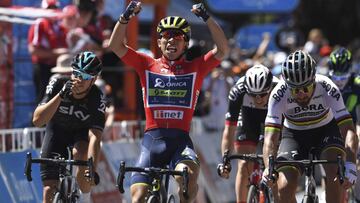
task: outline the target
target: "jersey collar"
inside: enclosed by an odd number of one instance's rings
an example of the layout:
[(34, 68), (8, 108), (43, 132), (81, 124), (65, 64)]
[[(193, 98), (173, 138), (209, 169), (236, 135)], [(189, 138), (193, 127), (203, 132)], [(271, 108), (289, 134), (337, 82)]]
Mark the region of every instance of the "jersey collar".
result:
[(163, 64), (165, 64), (170, 67), (173, 67), (177, 65), (181, 64), (185, 61), (185, 57), (183, 55), (180, 59), (172, 61), (167, 59), (165, 56), (162, 56), (160, 59)]

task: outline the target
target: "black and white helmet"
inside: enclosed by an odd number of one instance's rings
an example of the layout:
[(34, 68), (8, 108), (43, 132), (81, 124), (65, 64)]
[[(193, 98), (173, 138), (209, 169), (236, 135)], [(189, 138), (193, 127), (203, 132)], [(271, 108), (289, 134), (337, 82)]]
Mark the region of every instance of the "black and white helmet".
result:
[(300, 87), (305, 86), (314, 81), (315, 75), (316, 69), (315, 71), (316, 64), (315, 60), (311, 57), (311, 55), (307, 53), (300, 50), (297, 50), (289, 55), (283, 63), (282, 66), (282, 76), (283, 78), (290, 87)]
[(268, 68), (263, 65), (259, 64), (257, 64), (248, 69), (245, 75), (245, 86), (248, 93), (255, 94), (263, 93), (269, 90), (271, 86), (273, 76), (271, 72)]

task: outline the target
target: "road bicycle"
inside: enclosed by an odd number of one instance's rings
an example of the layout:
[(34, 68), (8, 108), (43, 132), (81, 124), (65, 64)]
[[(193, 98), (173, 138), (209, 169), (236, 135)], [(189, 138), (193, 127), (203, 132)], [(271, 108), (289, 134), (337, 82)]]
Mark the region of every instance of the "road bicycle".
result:
[(183, 180), (182, 185), (183, 190), (182, 193), (185, 198), (188, 199), (188, 184), (189, 180), (188, 173), (188, 168), (184, 167), (182, 171), (171, 170), (167, 168), (144, 167), (126, 167), (124, 161), (121, 161), (118, 174), (117, 181), (117, 186), (120, 192), (120, 193), (124, 193), (123, 183), (125, 176), (125, 172), (138, 172), (148, 174), (152, 181), (151, 183), (151, 187), (149, 187), (148, 194), (146, 198), (146, 203), (175, 203), (175, 196), (172, 194), (168, 194), (168, 188), (169, 184), (170, 176), (182, 176)]
[(95, 174), (94, 169), (94, 165), (92, 156), (87, 161), (81, 160), (73, 160), (71, 150), (68, 149), (69, 153), (68, 159), (62, 158), (59, 154), (54, 158), (32, 158), (32, 155), (29, 151), (27, 154), (24, 174), (29, 182), (32, 181), (31, 170), (32, 172), (32, 163), (36, 163), (45, 164), (56, 166), (59, 170), (59, 182), (55, 193), (54, 194), (53, 203), (76, 203), (79, 198), (79, 188), (77, 183), (76, 178), (73, 174), (73, 166), (87, 166), (89, 170), (89, 175), (88, 177), (90, 181), (94, 180), (97, 184), (99, 181)]
[(253, 170), (249, 177), (249, 183), (248, 188), (249, 186), (247, 197), (247, 203), (269, 203), (273, 201), (271, 189), (269, 189), (266, 185), (266, 184), (261, 181), (262, 175), (264, 169), (263, 156), (258, 154), (236, 154), (230, 155), (228, 150), (224, 153), (223, 160), (223, 166), (231, 164), (231, 160), (236, 159), (255, 162), (254, 163), (255, 165)]
[(276, 170), (276, 165), (280, 165), (278, 164), (285, 165), (283, 164), (290, 165), (296, 165), (304, 169), (305, 179), (305, 189), (304, 196), (302, 200), (302, 203), (318, 203), (319, 199), (316, 193), (316, 183), (314, 177), (315, 169), (315, 165), (320, 164), (337, 164), (338, 168), (338, 172), (337, 174), (341, 185), (344, 181), (344, 175), (345, 171), (344, 162), (341, 156), (339, 155), (337, 156), (337, 160), (332, 161), (326, 160), (314, 160), (312, 155), (311, 154), (310, 159), (300, 160), (294, 160), (290, 161), (286, 160), (275, 160), (274, 156), (270, 155), (272, 156), (269, 156), (269, 174), (273, 174)]

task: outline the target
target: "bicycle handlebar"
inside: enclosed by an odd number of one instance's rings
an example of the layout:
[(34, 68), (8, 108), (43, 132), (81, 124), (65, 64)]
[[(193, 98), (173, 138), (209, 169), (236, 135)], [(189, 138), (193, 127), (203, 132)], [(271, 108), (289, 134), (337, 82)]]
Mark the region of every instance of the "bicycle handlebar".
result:
[(262, 162), (263, 158), (263, 155), (255, 154), (235, 154), (231, 155), (230, 156), (229, 151), (225, 151), (225, 152), (223, 156), (223, 164), (226, 165), (230, 164), (230, 161), (234, 159), (238, 159), (257, 162)]
[(271, 174), (274, 174), (275, 170), (275, 165), (278, 164), (296, 164), (300, 165), (305, 168), (308, 168), (318, 164), (337, 164), (338, 168), (338, 177), (341, 185), (344, 181), (344, 162), (341, 156), (339, 154), (336, 161), (324, 160), (314, 160), (310, 159), (306, 160), (294, 160), (290, 161), (286, 160), (276, 160), (275, 161), (274, 156), (270, 155), (269, 158), (269, 176), (267, 177), (271, 178), (272, 177)]
[(87, 161), (81, 160), (68, 160), (62, 159), (42, 158), (32, 158), (32, 156), (31, 152), (28, 152), (27, 154), (25, 166), (24, 174), (29, 182), (32, 181), (31, 171), (32, 163), (50, 164), (58, 166), (65, 166), (69, 165), (84, 166), (89, 166), (90, 180), (92, 180), (94, 179), (94, 164), (93, 159), (91, 156)]
[(183, 178), (183, 194), (185, 198), (188, 198), (188, 183), (189, 181), (188, 168), (186, 167), (183, 168), (183, 171), (179, 171), (167, 169), (151, 167), (141, 168), (143, 167), (125, 167), (125, 163), (126, 162), (122, 161), (120, 163), (118, 176), (117, 177), (117, 186), (120, 193), (124, 193), (123, 182), (125, 177), (125, 173), (128, 172), (137, 172), (146, 173), (152, 178), (159, 175), (159, 176), (164, 175), (173, 175), (182, 176)]

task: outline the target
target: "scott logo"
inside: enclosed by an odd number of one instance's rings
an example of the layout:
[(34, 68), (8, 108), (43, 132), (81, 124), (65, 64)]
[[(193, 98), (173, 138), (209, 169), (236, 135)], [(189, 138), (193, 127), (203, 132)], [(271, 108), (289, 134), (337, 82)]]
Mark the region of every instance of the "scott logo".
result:
[(182, 111), (166, 110), (155, 110), (154, 113), (154, 118), (157, 119), (183, 119), (184, 112)]

